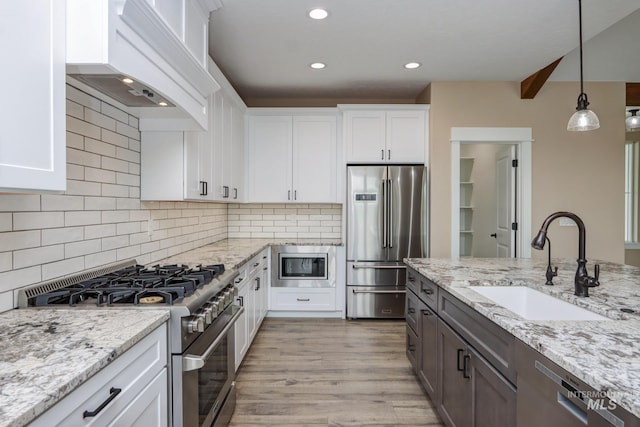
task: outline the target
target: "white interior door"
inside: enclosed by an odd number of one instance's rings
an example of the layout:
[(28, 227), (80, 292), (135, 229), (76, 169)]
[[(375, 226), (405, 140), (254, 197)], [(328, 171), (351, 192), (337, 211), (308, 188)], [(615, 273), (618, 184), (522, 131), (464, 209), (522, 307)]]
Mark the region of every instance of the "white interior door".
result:
[(496, 257), (503, 258), (515, 257), (515, 243), (516, 231), (512, 229), (512, 224), (516, 224), (515, 212), (516, 168), (512, 165), (516, 157), (516, 147), (511, 145), (499, 150), (496, 154), (496, 242), (497, 247), (496, 252)]

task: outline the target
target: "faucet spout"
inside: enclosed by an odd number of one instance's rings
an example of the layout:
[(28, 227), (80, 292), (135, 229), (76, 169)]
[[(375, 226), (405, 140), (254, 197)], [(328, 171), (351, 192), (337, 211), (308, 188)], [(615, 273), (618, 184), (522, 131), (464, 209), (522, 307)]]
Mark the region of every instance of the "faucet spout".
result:
[(548, 216), (544, 221), (539, 231), (530, 244), (534, 249), (541, 250), (544, 248), (549, 225), (557, 218), (564, 217), (572, 219), (578, 227), (579, 236), (578, 247), (578, 257), (577, 261), (578, 265), (575, 277), (575, 295), (580, 296), (588, 297), (588, 288), (591, 287), (599, 286), (598, 275), (599, 277), (599, 266), (596, 264), (595, 277), (589, 277), (586, 268), (587, 259), (585, 254), (586, 238), (586, 232), (584, 222), (576, 215), (570, 212), (559, 211)]

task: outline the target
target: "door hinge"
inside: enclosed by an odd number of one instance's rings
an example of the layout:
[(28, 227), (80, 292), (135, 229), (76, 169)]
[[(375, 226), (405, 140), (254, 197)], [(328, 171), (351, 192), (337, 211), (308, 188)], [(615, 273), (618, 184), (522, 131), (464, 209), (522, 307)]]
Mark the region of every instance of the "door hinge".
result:
[(517, 222), (513, 222), (511, 225), (511, 229), (514, 231), (517, 231), (518, 229), (518, 224)]
[(518, 167), (518, 159), (512, 159), (512, 167)]

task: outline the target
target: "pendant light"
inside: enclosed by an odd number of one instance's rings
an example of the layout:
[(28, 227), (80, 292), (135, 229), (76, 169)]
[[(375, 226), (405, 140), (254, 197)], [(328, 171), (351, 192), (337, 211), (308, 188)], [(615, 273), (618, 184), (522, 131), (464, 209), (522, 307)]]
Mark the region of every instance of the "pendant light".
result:
[(626, 127), (627, 131), (635, 131), (640, 130), (640, 116), (637, 115), (637, 113), (640, 109), (632, 109), (628, 111), (632, 114), (628, 117), (626, 119)]
[(577, 106), (576, 111), (570, 118), (567, 126), (567, 130), (572, 131), (585, 131), (597, 129), (600, 127), (599, 120), (596, 114), (592, 111), (588, 109), (589, 102), (586, 93), (584, 93), (583, 85), (583, 59), (582, 36), (582, 13), (581, 0), (578, 0), (579, 6), (579, 39), (580, 43), (579, 47), (580, 57), (580, 93), (577, 100)]

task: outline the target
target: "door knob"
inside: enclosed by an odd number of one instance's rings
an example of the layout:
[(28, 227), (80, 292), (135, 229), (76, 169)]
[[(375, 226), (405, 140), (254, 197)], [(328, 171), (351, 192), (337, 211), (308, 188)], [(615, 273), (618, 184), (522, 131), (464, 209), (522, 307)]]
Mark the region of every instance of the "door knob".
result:
[(490, 237), (496, 238), (497, 240), (497, 233), (494, 233), (490, 234)]

